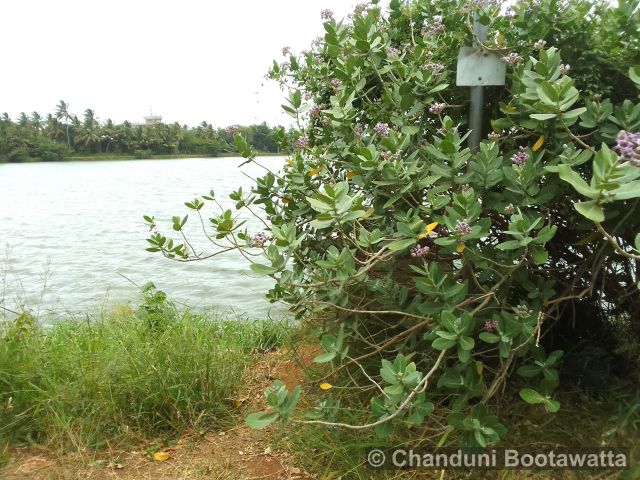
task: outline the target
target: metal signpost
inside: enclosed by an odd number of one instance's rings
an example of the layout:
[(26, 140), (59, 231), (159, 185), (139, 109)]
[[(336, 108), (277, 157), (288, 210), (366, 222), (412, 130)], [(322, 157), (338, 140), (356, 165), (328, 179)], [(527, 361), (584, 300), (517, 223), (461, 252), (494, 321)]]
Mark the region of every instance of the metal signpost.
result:
[[(469, 138), (469, 147), (472, 152), (477, 152), (482, 136), (482, 129), (484, 94), (483, 88), (490, 85), (495, 86), (504, 85), (506, 76), (506, 64), (494, 53), (486, 50), (480, 45), (474, 43), (474, 47), (461, 47), (458, 58), (456, 81), (456, 86), (471, 86), (470, 98), (471, 102), (469, 117), (469, 127), (471, 131)], [(474, 16), (474, 31), (479, 41), (484, 44), (487, 38), (487, 27), (480, 24), (477, 12)]]

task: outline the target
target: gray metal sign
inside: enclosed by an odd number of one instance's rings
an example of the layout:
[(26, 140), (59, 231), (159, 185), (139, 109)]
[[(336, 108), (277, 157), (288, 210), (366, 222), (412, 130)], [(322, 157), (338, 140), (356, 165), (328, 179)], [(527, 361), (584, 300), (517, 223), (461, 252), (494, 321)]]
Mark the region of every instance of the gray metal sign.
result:
[(506, 64), (495, 53), (484, 50), (479, 47), (462, 47), (459, 53), (457, 67), (456, 86), (496, 86), (505, 85), (506, 71)]

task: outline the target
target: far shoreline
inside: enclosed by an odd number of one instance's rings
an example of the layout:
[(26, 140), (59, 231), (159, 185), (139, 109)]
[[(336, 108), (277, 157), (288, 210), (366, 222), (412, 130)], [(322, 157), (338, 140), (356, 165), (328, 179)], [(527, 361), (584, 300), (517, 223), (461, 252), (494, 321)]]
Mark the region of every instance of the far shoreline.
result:
[[(215, 155), (199, 154), (149, 154), (149, 156), (141, 157), (130, 154), (99, 154), (70, 156), (60, 160), (46, 161), (48, 160), (36, 160), (25, 162), (0, 162), (0, 165), (21, 164), (48, 163), (61, 163), (77, 161), (79, 162), (129, 160), (153, 160), (176, 159), (203, 158), (211, 158), (209, 159), (221, 158), (240, 157), (241, 155), (236, 152), (228, 152)], [(256, 157), (270, 157), (285, 156), (285, 153), (265, 152), (257, 152)]]

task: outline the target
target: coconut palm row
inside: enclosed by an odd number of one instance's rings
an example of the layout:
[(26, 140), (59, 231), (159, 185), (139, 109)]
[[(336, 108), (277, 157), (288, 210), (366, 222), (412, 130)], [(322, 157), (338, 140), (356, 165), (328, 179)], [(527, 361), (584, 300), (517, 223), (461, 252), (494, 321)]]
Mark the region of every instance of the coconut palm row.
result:
[(110, 119), (100, 122), (94, 110), (87, 108), (81, 118), (71, 112), (68, 103), (61, 100), (53, 112), (43, 116), (38, 112), (28, 114), (23, 112), (14, 120), (6, 113), (0, 115), (0, 162), (15, 162), (39, 160), (60, 160), (75, 154), (117, 153), (142, 155), (155, 154), (202, 154), (214, 156), (224, 152), (235, 152), (233, 137), (239, 131), (256, 150), (273, 153), (279, 151), (275, 137), (283, 127), (271, 127), (264, 123), (245, 126), (235, 126), (224, 128), (215, 128), (205, 121), (195, 127), (173, 123), (169, 124), (137, 125), (127, 121), (117, 124)]

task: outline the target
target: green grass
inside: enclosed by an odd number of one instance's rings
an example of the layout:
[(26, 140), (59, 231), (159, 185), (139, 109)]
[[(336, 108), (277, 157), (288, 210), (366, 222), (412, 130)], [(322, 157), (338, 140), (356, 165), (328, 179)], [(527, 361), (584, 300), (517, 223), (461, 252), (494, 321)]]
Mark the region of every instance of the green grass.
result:
[(26, 314), (0, 326), (0, 442), (14, 444), (36, 443), (78, 449), (103, 447), (107, 444), (131, 441), (148, 435), (173, 434), (188, 429), (204, 429), (229, 422), (233, 404), (231, 398), (241, 383), (243, 370), (253, 360), (255, 348), (269, 348), (280, 345), (288, 333), (288, 326), (283, 323), (208, 318), (188, 312), (178, 313), (171, 309), (147, 309), (152, 314), (136, 315), (128, 307), (92, 318), (63, 320), (46, 329)]

